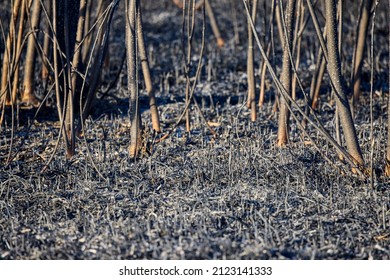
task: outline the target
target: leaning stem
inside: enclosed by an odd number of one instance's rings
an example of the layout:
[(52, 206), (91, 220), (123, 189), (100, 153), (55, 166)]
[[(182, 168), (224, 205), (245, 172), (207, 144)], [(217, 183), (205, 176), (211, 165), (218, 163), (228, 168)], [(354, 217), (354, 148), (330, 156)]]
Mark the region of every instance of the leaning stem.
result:
[(337, 41), (338, 37), (336, 19), (336, 0), (327, 0), (325, 3), (327, 34), (328, 65), (328, 71), (335, 93), (336, 105), (339, 109), (339, 113), (340, 121), (345, 137), (347, 148), (349, 152), (359, 166), (363, 166), (364, 162), (359, 144), (348, 100), (346, 94), (346, 90), (341, 72), (341, 65)]
[(142, 18), (141, 9), (140, 3), (137, 8), (137, 36), (138, 50), (140, 57), (142, 70), (146, 88), (146, 92), (148, 93), (150, 110), (151, 112), (152, 124), (153, 128), (157, 133), (161, 132), (160, 122), (158, 110), (151, 77), (150, 70), (149, 62), (146, 50), (144, 39)]

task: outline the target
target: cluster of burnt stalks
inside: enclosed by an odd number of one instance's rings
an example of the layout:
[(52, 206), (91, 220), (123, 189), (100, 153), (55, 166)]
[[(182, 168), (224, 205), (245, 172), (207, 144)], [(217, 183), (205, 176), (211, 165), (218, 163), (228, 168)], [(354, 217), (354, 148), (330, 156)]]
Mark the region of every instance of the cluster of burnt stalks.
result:
[[(143, 33), (141, 0), (124, 0), (125, 11), (121, 14), (116, 8), (121, 0), (13, 0), (9, 6), (11, 10), (6, 23), (1, 18), (0, 25), (2, 40), (1, 55), (0, 121), (3, 127), (5, 110), (11, 108), (13, 114), (21, 107), (41, 107), (50, 93), (54, 91), (60, 125), (60, 129), (68, 158), (74, 157), (76, 136), (83, 134), (85, 120), (90, 113), (101, 78), (101, 70), (107, 56), (111, 23), (114, 14), (124, 16), (126, 24), (125, 37), (130, 119), (130, 136), (129, 155), (136, 158), (143, 146), (143, 130), (139, 106), (138, 65), (141, 69), (146, 91), (148, 95), (153, 128), (156, 133), (161, 133), (158, 109), (155, 98)], [(251, 111), (251, 120), (256, 122), (257, 110), (264, 104), (266, 72), (271, 76), (278, 93), (276, 107), (279, 113), (277, 146), (284, 146), (289, 142), (289, 119), (294, 119), (311, 142), (315, 142), (306, 131), (308, 123), (333, 145), (342, 160), (348, 161), (356, 172), (363, 174), (372, 169), (364, 161), (354, 124), (352, 109), (360, 103), (362, 68), (371, 26), (373, 36), (375, 16), (379, 1), (361, 0), (357, 24), (349, 90), (342, 72), (341, 59), (344, 1), (325, 0), (319, 5), (317, 0), (275, 0), (269, 1), (245, 0), (232, 1), (245, 13), (236, 16), (246, 17), (248, 28), (247, 38), (248, 50), (247, 63), (248, 93), (247, 104)], [(185, 92), (186, 104), (176, 126), (185, 118), (187, 131), (191, 131), (189, 110), (191, 102), (200, 110), (193, 96), (202, 65), (202, 58), (194, 71), (191, 64), (196, 17), (196, 13), (201, 13), (203, 19), (200, 57), (203, 56), (205, 41), (205, 22), (207, 17), (216, 38), (218, 47), (224, 47), (224, 42), (219, 31), (212, 7), (212, 0), (172, 0), (175, 4), (183, 9), (182, 36), (183, 63), (187, 84)], [(303, 87), (297, 72), (300, 64), (301, 42), (310, 20), (315, 27), (316, 35), (313, 39), (318, 41), (320, 46), (316, 58), (316, 65), (309, 92)], [(324, 127), (314, 111), (317, 106), (321, 84), (326, 71), (328, 72), (336, 110), (336, 137), (332, 136)], [(277, 42), (273, 40), (274, 25), (279, 35), (278, 41), (283, 51), (281, 73), (276, 73), (275, 65), (269, 60)], [(271, 11), (262, 40), (255, 29), (256, 19), (259, 9), (268, 7)], [(34, 80), (38, 67), (47, 95), (39, 101), (34, 93)], [(260, 93), (256, 95), (256, 79), (254, 62), (255, 52), (260, 50), (262, 61), (259, 73)], [(389, 131), (386, 158), (386, 174), (390, 177), (390, 135)], [(304, 105), (298, 105), (296, 98), (297, 89), (304, 95)], [(319, 14), (323, 15), (325, 24), (321, 25), (318, 19)], [(348, 91), (352, 92), (351, 103), (348, 96)], [(160, 138), (166, 138), (173, 129)], [(214, 130), (209, 126), (211, 133), (215, 134)], [(346, 149), (342, 142), (344, 137)], [(39, 62), (40, 68), (35, 65)]]

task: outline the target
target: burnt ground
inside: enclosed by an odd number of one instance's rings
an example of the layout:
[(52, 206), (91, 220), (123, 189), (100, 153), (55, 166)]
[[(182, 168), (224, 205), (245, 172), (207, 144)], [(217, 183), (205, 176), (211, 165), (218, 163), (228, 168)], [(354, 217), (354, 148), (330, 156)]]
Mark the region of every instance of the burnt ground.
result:
[[(386, 135), (388, 83), (388, 36), (385, 6), (378, 15), (378, 27), (375, 46), (376, 60), (374, 98), (374, 141), (371, 147), (369, 111), (368, 105), (359, 107), (356, 114), (356, 126), (365, 159), (374, 165), (373, 180), (353, 174), (348, 166), (340, 162), (334, 149), (310, 126), (309, 131), (320, 150), (304, 141), (295, 123), (291, 127), (291, 143), (284, 148), (276, 148), (277, 116), (272, 112), (274, 90), (270, 80), (266, 105), (260, 110), (258, 120), (252, 124), (245, 104), (246, 92), (245, 65), (245, 29), (240, 2), (236, 2), (240, 41), (235, 43), (230, 3), (217, 1), (216, 11), (226, 42), (225, 48), (217, 50), (209, 26), (206, 35), (208, 40), (202, 72), (195, 93), (196, 98), (206, 119), (214, 124), (218, 137), (212, 137), (197, 109), (191, 106), (192, 132), (187, 134), (182, 123), (165, 141), (157, 143), (160, 136), (151, 133), (148, 105), (141, 84), (143, 121), (151, 149), (135, 161), (128, 158), (129, 128), (127, 82), (124, 68), (115, 86), (104, 95), (120, 66), (124, 45), (123, 21), (119, 15), (115, 18), (111, 35), (111, 66), (105, 73), (95, 110), (87, 122), (85, 138), (78, 139), (77, 154), (72, 161), (66, 161), (62, 143), (45, 172), (40, 172), (53, 153), (59, 136), (58, 122), (54, 108), (48, 107), (34, 119), (35, 110), (21, 110), (12, 153), (14, 159), (11, 164), (4, 166), (10, 143), (10, 119), (1, 133), (0, 204), (0, 259), (378, 259), (390, 259), (390, 180), (383, 176)], [(183, 110), (185, 81), (183, 74), (180, 31), (181, 13), (167, 1), (153, 1), (145, 6), (145, 30), (163, 128), (165, 132), (170, 130)], [(330, 101), (326, 76), (320, 104), (320, 118), (333, 135), (334, 107)], [(312, 62), (309, 55), (314, 49), (313, 37), (304, 39), (305, 45), (301, 70), (305, 87), (309, 87)], [(344, 70), (348, 78), (351, 58), (350, 27), (346, 24), (344, 51)], [(369, 66), (366, 62), (363, 87), (366, 101), (369, 90)], [(199, 39), (199, 34), (194, 43), (194, 64), (198, 61)], [(274, 59), (276, 66), (280, 58), (280, 49)], [(38, 81), (37, 92), (43, 90)], [(354, 17), (355, 8), (347, 17)]]

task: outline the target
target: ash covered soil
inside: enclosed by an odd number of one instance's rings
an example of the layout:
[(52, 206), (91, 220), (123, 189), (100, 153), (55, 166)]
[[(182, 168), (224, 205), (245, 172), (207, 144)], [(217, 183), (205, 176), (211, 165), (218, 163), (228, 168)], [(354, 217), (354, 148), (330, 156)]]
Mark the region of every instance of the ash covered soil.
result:
[[(386, 13), (379, 13), (375, 50), (378, 55), (375, 75), (374, 114), (374, 145), (371, 149), (369, 110), (367, 105), (359, 107), (356, 114), (356, 126), (366, 162), (373, 156), (373, 181), (353, 174), (348, 166), (339, 162), (335, 150), (310, 126), (308, 131), (320, 149), (303, 140), (295, 122), (291, 126), (291, 142), (284, 148), (276, 148), (277, 116), (273, 111), (273, 86), (269, 79), (265, 105), (259, 110), (257, 122), (250, 122), (250, 113), (246, 106), (246, 31), (241, 2), (236, 2), (239, 42), (235, 42), (230, 1), (219, 1), (213, 5), (227, 45), (218, 50), (209, 25), (206, 31), (207, 43), (201, 75), (194, 94), (205, 117), (211, 124), (219, 137), (212, 137), (196, 106), (191, 106), (192, 130), (190, 134), (185, 132), (185, 124), (180, 124), (170, 137), (162, 141), (151, 130), (148, 102), (141, 83), (141, 107), (148, 145), (143, 155), (135, 161), (128, 158), (129, 127), (126, 65), (122, 70), (117, 83), (106, 92), (119, 69), (124, 51), (124, 26), (120, 7), (113, 23), (110, 51), (110, 68), (103, 73), (101, 90), (92, 117), (87, 120), (85, 138), (78, 139), (77, 154), (72, 161), (66, 161), (62, 143), (45, 172), (40, 172), (55, 150), (60, 131), (54, 107), (48, 107), (33, 120), (35, 111), (21, 110), (13, 152), (14, 159), (11, 164), (0, 168), (0, 259), (390, 259), (390, 180), (383, 176), (386, 139), (388, 80), (388, 39)], [(145, 33), (164, 133), (169, 132), (185, 107), (185, 84), (181, 47), (181, 12), (168, 1), (148, 1), (144, 8)], [(319, 111), (326, 128), (334, 135), (334, 107), (329, 100), (328, 80), (326, 76)], [(309, 53), (314, 51), (313, 35), (303, 40), (304, 50), (301, 73), (306, 88), (310, 87), (311, 62)], [(8, 126), (2, 133), (0, 151), (2, 166), (7, 158), (11, 131)], [(355, 27), (347, 25), (343, 52), (345, 61), (350, 62), (352, 57), (350, 34)], [(369, 90), (369, 66), (366, 62), (364, 66), (364, 94), (367, 98)], [(198, 62), (200, 34), (198, 29), (194, 41), (193, 64)], [(275, 63), (280, 68), (280, 50), (276, 50)], [(347, 77), (350, 66), (345, 65), (344, 69)], [(26, 129), (30, 125), (30, 131), (26, 137)], [(43, 88), (37, 83), (37, 92)]]

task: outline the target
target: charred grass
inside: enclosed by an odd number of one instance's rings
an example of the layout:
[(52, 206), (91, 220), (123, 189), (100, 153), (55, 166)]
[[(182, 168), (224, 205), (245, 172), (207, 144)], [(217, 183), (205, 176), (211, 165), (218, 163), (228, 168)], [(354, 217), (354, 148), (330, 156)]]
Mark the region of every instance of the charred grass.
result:
[[(12, 164), (0, 168), (0, 259), (390, 259), (390, 181), (383, 176), (383, 168), (387, 122), (385, 94), (388, 90), (384, 68), (378, 68), (375, 92), (374, 147), (369, 140), (370, 125), (368, 109), (362, 105), (356, 116), (356, 123), (366, 162), (372, 150), (375, 170), (372, 181), (353, 174), (347, 166), (339, 162), (335, 151), (313, 130), (309, 130), (321, 151), (303, 139), (296, 125), (291, 125), (291, 143), (284, 148), (276, 148), (277, 117), (272, 110), (273, 100), (269, 98), (267, 104), (260, 110), (258, 121), (251, 123), (245, 103), (246, 90), (245, 71), (245, 46), (234, 45), (231, 23), (220, 10), (230, 6), (222, 0), (217, 9), (221, 26), (225, 26), (228, 42), (224, 49), (216, 50), (211, 32), (203, 71), (195, 95), (207, 120), (213, 122), (218, 138), (212, 137), (196, 109), (192, 106), (193, 131), (187, 134), (182, 123), (165, 141), (154, 143), (160, 138), (150, 131), (149, 114), (146, 97), (142, 96), (141, 106), (149, 143), (143, 155), (135, 161), (128, 158), (129, 126), (125, 68), (114, 88), (98, 101), (92, 117), (87, 120), (85, 138), (78, 139), (78, 155), (71, 161), (66, 161), (62, 144), (45, 172), (40, 172), (55, 149), (60, 130), (54, 109), (49, 107), (33, 119), (35, 111), (21, 111), (15, 139)], [(165, 131), (169, 130), (184, 108), (184, 80), (182, 71), (180, 28), (181, 13), (162, 1), (166, 11), (161, 14), (161, 6), (147, 5), (145, 16), (146, 30), (163, 127)], [(334, 108), (328, 101), (326, 87), (321, 98), (321, 118), (328, 129), (333, 130)], [(1, 135), (1, 165), (7, 157), (11, 133), (9, 120)], [(114, 24), (112, 48), (118, 47), (123, 39), (119, 18)], [(120, 52), (112, 50), (112, 67), (105, 75), (111, 78), (119, 68)], [(387, 70), (388, 52), (379, 59)], [(243, 45), (245, 30), (242, 26), (241, 39)], [(309, 67), (312, 61), (301, 62)], [(103, 83), (102, 91), (109, 86)], [(381, 40), (386, 43), (386, 33)]]

